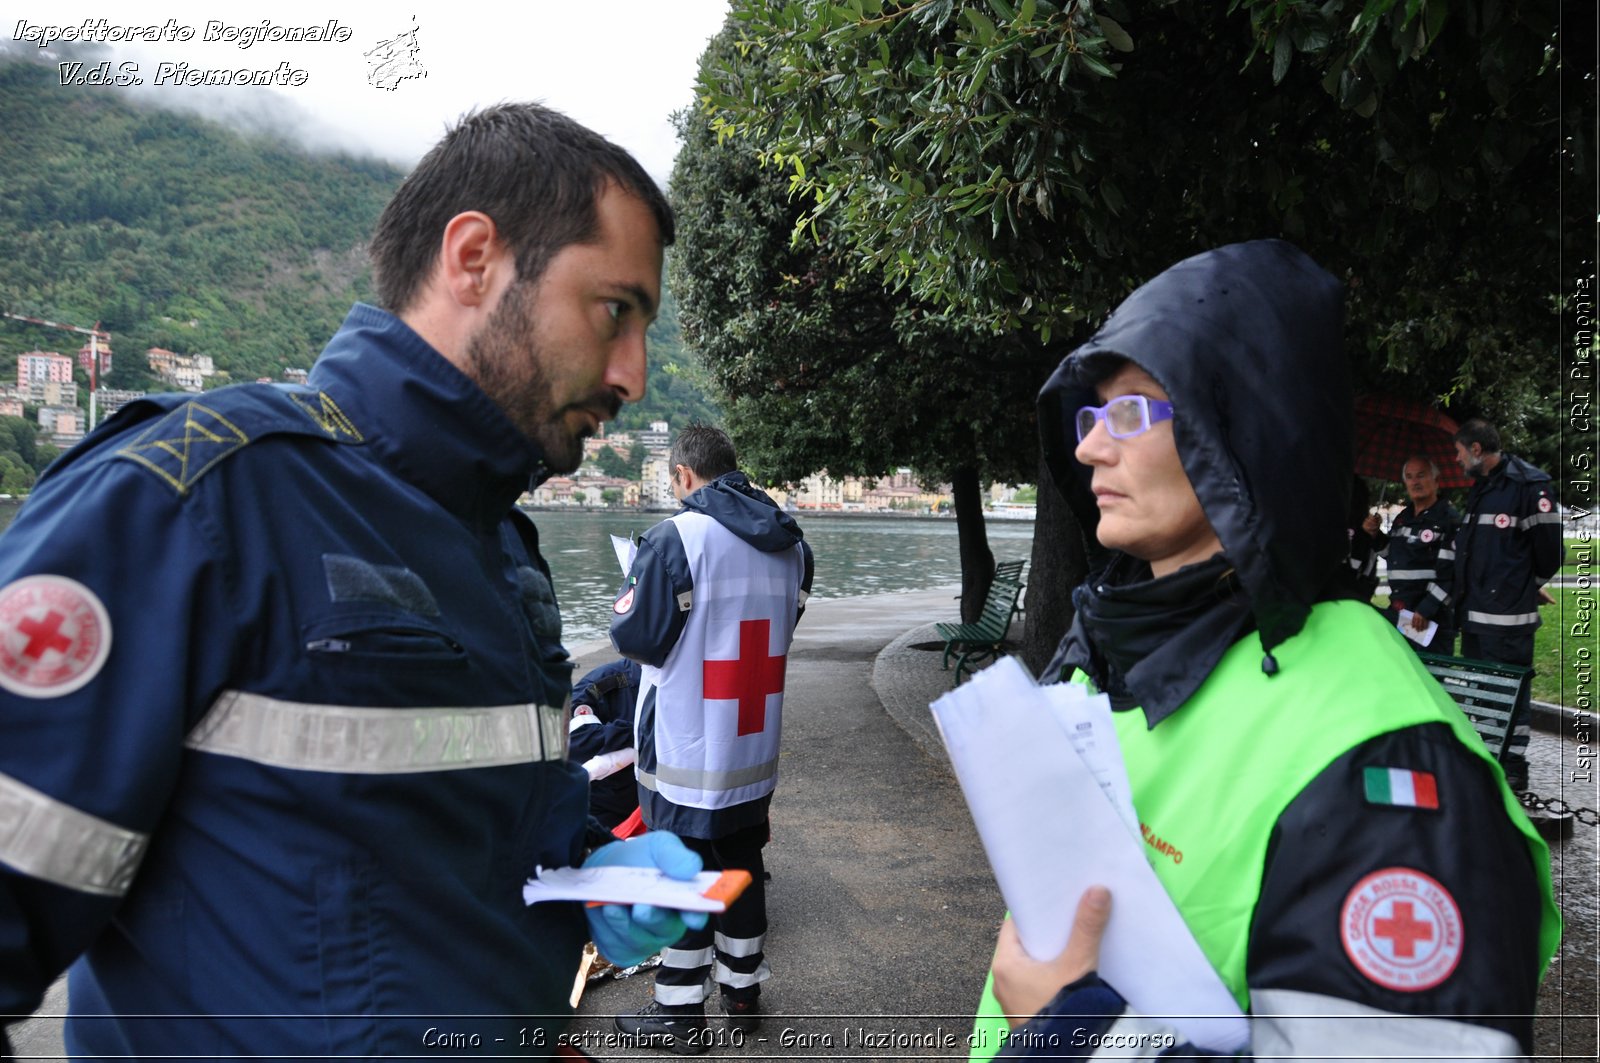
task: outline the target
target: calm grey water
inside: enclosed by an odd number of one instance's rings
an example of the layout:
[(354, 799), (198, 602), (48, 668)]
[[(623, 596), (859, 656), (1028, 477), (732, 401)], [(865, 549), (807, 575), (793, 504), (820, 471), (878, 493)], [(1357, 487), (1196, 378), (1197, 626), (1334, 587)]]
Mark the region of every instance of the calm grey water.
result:
[[(796, 517), (816, 557), (812, 598), (828, 599), (934, 587), (959, 581), (958, 533), (954, 519), (928, 520), (796, 513)], [(541, 548), (551, 567), (563, 617), (565, 641), (570, 645), (606, 637), (611, 603), (622, 579), (608, 536), (643, 533), (666, 513), (552, 512), (530, 513), (540, 530)], [(1031, 521), (997, 520), (987, 523), (989, 544), (997, 560), (1029, 558), (1034, 525)]]
[[(959, 581), (959, 553), (955, 521), (796, 514), (817, 559), (812, 597), (825, 599), (929, 588)], [(611, 602), (622, 578), (608, 536), (642, 533), (668, 514), (595, 511), (541, 511), (530, 514), (539, 529), (542, 550), (552, 569), (564, 623), (564, 638), (569, 646), (606, 637)], [(989, 544), (997, 560), (1028, 558), (1034, 526), (1032, 521), (995, 520), (988, 523)], [(0, 530), (9, 525), (17, 510), (16, 505), (0, 504)]]

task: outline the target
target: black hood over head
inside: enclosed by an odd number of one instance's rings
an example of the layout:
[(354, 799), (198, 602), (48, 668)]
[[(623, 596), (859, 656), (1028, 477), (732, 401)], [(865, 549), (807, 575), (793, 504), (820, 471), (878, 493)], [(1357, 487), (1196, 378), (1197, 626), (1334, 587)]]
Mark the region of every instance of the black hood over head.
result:
[(1089, 487), (1092, 469), (1074, 459), (1076, 409), (1099, 403), (1093, 384), (1104, 377), (1104, 357), (1125, 358), (1151, 375), (1171, 397), (1175, 443), (1186, 473), (1247, 597), (1266, 651), (1299, 632), (1312, 604), (1327, 594), (1345, 553), (1347, 504), (1352, 478), (1353, 401), (1343, 338), (1343, 286), (1299, 249), (1281, 240), (1262, 240), (1223, 246), (1181, 261), (1131, 293), (1092, 338), (1066, 358), (1040, 392), (1040, 437), (1053, 475), (1077, 513), (1093, 518), (1095, 506)]

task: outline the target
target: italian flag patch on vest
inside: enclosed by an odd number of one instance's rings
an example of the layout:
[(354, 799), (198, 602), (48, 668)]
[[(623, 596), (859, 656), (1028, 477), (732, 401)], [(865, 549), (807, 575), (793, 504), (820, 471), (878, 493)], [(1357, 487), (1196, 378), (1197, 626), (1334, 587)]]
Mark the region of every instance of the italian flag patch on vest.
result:
[(1435, 776), (1430, 773), (1390, 767), (1365, 767), (1364, 772), (1364, 785), (1366, 801), (1370, 804), (1439, 809), (1439, 804)]

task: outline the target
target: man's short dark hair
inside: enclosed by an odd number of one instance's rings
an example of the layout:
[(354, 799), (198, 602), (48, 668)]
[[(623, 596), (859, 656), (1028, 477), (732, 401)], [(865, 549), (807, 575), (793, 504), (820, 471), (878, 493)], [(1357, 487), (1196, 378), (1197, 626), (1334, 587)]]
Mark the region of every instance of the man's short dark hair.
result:
[(1498, 431), (1483, 418), (1472, 418), (1462, 424), (1454, 435), (1453, 440), (1469, 450), (1475, 442), (1479, 445), (1483, 453), (1490, 454), (1500, 453), (1501, 441)]
[(375, 268), (378, 302), (396, 314), (407, 309), (435, 266), (445, 225), (457, 214), (478, 210), (488, 215), (515, 256), (519, 282), (535, 283), (558, 250), (596, 237), (599, 225), (596, 201), (607, 179), (640, 198), (655, 216), (663, 248), (674, 241), (673, 211), (657, 185), (628, 152), (564, 115), (534, 103), (514, 103), (468, 114), (426, 155), (399, 188), (380, 216), (369, 250)]
[(691, 423), (679, 431), (672, 445), (670, 460), (673, 469), (682, 464), (692, 470), (699, 479), (711, 480), (738, 469), (735, 449), (729, 436), (722, 429), (699, 423)]

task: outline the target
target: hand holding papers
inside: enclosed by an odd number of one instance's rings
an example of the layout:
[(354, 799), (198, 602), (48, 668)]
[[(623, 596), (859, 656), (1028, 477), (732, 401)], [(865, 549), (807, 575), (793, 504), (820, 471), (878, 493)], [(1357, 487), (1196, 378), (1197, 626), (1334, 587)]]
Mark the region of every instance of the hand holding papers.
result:
[(1402, 609), (1398, 614), (1397, 627), (1399, 631), (1409, 639), (1424, 647), (1429, 646), (1438, 628), (1437, 622), (1429, 620), (1425, 629), (1418, 631), (1413, 625), (1414, 611)]
[(1052, 959), (1066, 946), (1079, 896), (1092, 884), (1110, 887), (1114, 904), (1100, 954), (1100, 973), (1141, 1013), (1169, 1018), (1195, 1044), (1223, 1052), (1244, 1046), (1248, 1029), (1238, 1006), (1206, 959), (1144, 855), (1106, 700), (1070, 683), (1040, 688), (1016, 660), (1007, 657), (930, 706), (1025, 950), (1035, 958)]

